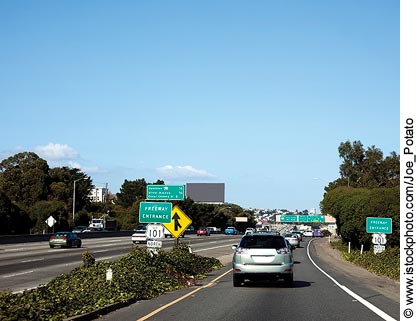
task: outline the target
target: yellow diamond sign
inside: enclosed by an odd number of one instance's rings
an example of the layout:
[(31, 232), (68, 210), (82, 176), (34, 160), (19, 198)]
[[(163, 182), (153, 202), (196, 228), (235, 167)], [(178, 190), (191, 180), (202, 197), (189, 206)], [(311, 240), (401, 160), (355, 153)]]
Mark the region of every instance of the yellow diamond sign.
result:
[(175, 206), (174, 206), (171, 212), (172, 218), (171, 223), (165, 223), (163, 224), (166, 229), (174, 236), (172, 237), (178, 238), (187, 228), (192, 222), (192, 221), (177, 205)]

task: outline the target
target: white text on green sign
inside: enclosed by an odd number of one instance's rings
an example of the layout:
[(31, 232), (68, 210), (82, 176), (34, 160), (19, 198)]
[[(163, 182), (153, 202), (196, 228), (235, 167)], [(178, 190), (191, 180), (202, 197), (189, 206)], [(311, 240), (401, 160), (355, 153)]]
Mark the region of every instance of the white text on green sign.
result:
[(370, 217), (366, 217), (366, 232), (369, 233), (376, 233), (391, 234), (392, 232), (392, 219), (390, 218)]
[(171, 223), (171, 217), (172, 205), (171, 203), (155, 202), (141, 202), (139, 212), (139, 222), (144, 223)]
[(184, 185), (147, 185), (147, 199), (152, 200), (184, 200), (184, 189), (185, 191)]

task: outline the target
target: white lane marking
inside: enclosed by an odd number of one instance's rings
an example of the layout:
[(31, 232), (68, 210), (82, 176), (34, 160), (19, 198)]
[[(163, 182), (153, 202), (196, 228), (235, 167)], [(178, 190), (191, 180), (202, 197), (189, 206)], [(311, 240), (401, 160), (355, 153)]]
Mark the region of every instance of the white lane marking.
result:
[(4, 252), (9, 252), (20, 251), (27, 250), (27, 248), (11, 248), (9, 249), (4, 249)]
[(44, 259), (45, 258), (41, 258), (39, 259), (34, 259), (21, 261), (21, 263), (26, 263), (39, 261), (43, 261)]
[(232, 243), (228, 245), (223, 245), (214, 247), (206, 248), (198, 250), (193, 250), (193, 252), (197, 252), (206, 251), (219, 248), (225, 247), (229, 247), (233, 245), (234, 244), (236, 243)]
[(307, 254), (310, 260), (315, 267), (326, 276), (339, 287), (348, 294), (372, 311), (383, 319), (387, 321), (396, 321), (396, 319), (392, 318), (392, 317), (381, 310), (357, 294), (355, 293), (345, 286), (341, 284), (323, 270), (314, 262), (310, 255), (309, 249), (310, 245), (310, 243), (314, 240), (312, 239), (311, 239), (308, 244), (307, 249)]
[(112, 258), (115, 256), (110, 256), (108, 257), (104, 257), (96, 259), (96, 261), (107, 260)]
[(34, 272), (32, 269), (31, 271), (27, 271), (19, 273), (18, 273), (7, 275), (1, 276), (4, 278), (8, 278), (22, 275), (27, 274), (33, 273)]
[(92, 252), (93, 254), (98, 253), (107, 252), (110, 250), (99, 250)]

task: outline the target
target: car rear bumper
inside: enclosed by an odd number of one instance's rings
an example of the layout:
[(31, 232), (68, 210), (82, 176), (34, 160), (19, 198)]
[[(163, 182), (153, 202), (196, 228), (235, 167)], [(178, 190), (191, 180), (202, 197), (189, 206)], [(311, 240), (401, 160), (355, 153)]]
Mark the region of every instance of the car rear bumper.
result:
[(235, 263), (233, 266), (233, 273), (235, 274), (252, 276), (257, 277), (257, 275), (263, 276), (264, 275), (284, 275), (284, 274), (288, 275), (293, 273), (293, 264), (286, 263), (281, 265), (261, 264), (256, 265), (240, 264)]

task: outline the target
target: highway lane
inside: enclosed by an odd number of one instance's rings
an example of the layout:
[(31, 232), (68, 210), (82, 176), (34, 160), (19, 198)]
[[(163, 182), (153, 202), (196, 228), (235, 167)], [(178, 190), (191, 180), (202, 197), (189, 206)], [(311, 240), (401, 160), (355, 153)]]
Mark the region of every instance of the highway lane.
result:
[[(296, 320), (313, 321), (322, 320), (361, 321), (394, 320), (399, 319), (399, 305), (396, 301), (386, 297), (381, 297), (369, 289), (366, 298), (356, 298), (351, 295), (321, 271), (312, 263), (307, 254), (309, 238), (306, 238), (294, 253), (295, 263), (294, 285), (290, 287), (285, 286), (281, 281), (275, 283), (263, 282), (252, 283), (235, 289), (232, 284), (231, 263), (227, 264), (222, 270), (212, 274), (198, 286), (167, 293), (154, 299), (141, 301), (103, 316), (99, 320), (104, 321), (109, 320), (141, 321), (145, 320), (160, 321), (166, 320), (177, 321), (212, 320), (244, 321)], [(361, 280), (350, 279), (346, 276), (341, 282), (347, 289), (355, 287), (356, 291), (362, 287)], [(320, 261), (321, 266), (327, 270), (332, 267), (333, 262)], [(312, 245), (312, 256), (316, 259), (320, 253), (315, 252)], [(363, 304), (362, 299), (369, 301), (370, 305)], [(337, 279), (344, 274), (334, 275)]]
[[(82, 264), (82, 253), (88, 250), (98, 260), (106, 260), (113, 261), (126, 254), (132, 249), (133, 245), (130, 237), (109, 237), (111, 238), (89, 239), (83, 240), (82, 248), (49, 248), (48, 242), (42, 242), (19, 244), (9, 244), (0, 246), (0, 290), (4, 290), (9, 289), (14, 292), (30, 289), (46, 283), (55, 277), (60, 274), (69, 272), (74, 268)], [(230, 246), (233, 242), (221, 245), (217, 243), (232, 238), (221, 235), (213, 235), (209, 237), (198, 237), (194, 235), (189, 235), (179, 241), (189, 243), (194, 251), (202, 255), (210, 256), (223, 248), (225, 256), (231, 253)], [(172, 247), (175, 241), (174, 239), (168, 238), (163, 240), (163, 247), (168, 248)]]

